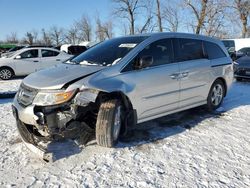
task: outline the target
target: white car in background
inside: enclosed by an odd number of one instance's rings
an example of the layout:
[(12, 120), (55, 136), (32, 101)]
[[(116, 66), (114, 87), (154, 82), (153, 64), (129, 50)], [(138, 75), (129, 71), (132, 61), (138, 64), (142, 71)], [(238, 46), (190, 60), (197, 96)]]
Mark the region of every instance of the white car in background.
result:
[(14, 76), (24, 76), (42, 69), (44, 69), (60, 63), (65, 61), (72, 57), (72, 55), (70, 55), (55, 49), (49, 48), (33, 47), (35, 48), (26, 48), (19, 50), (11, 55), (6, 57), (0, 58), (0, 79), (5, 80), (11, 79)]

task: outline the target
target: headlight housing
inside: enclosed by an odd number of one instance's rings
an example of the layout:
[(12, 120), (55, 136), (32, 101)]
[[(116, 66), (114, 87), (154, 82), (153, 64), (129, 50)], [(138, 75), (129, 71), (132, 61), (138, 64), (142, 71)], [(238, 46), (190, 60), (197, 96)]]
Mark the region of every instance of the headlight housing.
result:
[(45, 91), (39, 92), (38, 93), (34, 99), (33, 104), (40, 106), (45, 106), (61, 104), (68, 101), (73, 97), (76, 92), (76, 90), (67, 91), (67, 92), (64, 90), (53, 90), (49, 91)]

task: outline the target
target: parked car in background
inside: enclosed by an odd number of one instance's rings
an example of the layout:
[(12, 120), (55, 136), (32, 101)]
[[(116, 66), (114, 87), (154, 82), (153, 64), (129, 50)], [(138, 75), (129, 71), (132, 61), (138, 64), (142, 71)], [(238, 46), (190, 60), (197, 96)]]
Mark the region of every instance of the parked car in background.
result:
[(249, 79), (250, 77), (250, 56), (244, 56), (238, 59), (234, 62), (234, 77), (235, 77), (237, 81), (242, 81), (244, 79)]
[(226, 48), (230, 56), (233, 60), (236, 60), (237, 58), (237, 52), (243, 48), (248, 47), (250, 47), (250, 38), (244, 38), (240, 39), (226, 39), (222, 40), (222, 41)]
[(102, 42), (64, 64), (34, 73), (24, 79), (13, 103), (13, 110), (19, 132), (26, 144), (44, 150), (44, 142), (48, 142), (56, 138), (58, 140), (67, 138), (76, 140), (80, 142), (89, 130), (95, 131), (97, 144), (106, 147), (114, 147), (121, 134), (125, 134), (128, 127), (143, 122), (202, 105), (206, 105), (209, 110), (215, 110), (221, 105), (233, 80), (233, 67), (232, 62), (223, 44), (215, 39), (199, 35), (179, 33), (156, 33), (116, 38)]
[(60, 48), (60, 50), (69, 54), (72, 55), (76, 56), (86, 51), (87, 49), (87, 47), (83, 45), (77, 45), (67, 44), (63, 44)]
[(236, 59), (238, 59), (244, 56), (250, 56), (250, 47), (246, 47), (244, 48), (243, 48), (237, 51), (236, 54)]
[(48, 45), (19, 45), (17, 46), (16, 46), (10, 49), (6, 52), (1, 54), (1, 55), (0, 57), (3, 58), (10, 56), (11, 54), (15, 52), (24, 48), (28, 48), (41, 47), (51, 48), (54, 46)]
[(1, 58), (1, 54), (5, 53), (6, 52), (12, 48), (13, 48), (17, 45), (11, 44), (0, 44), (0, 56)]
[(22, 76), (27, 75), (31, 73), (57, 64), (63, 62), (71, 57), (71, 55), (65, 53), (52, 48), (30, 47), (28, 48), (24, 48), (16, 52), (11, 54), (4, 58), (0, 58), (0, 78), (4, 80), (6, 80), (10, 79), (14, 76)]
[(6, 52), (1, 54), (0, 57), (6, 57), (15, 52), (18, 50), (19, 50), (25, 47), (26, 46), (19, 45), (21, 46), (16, 46), (10, 49)]

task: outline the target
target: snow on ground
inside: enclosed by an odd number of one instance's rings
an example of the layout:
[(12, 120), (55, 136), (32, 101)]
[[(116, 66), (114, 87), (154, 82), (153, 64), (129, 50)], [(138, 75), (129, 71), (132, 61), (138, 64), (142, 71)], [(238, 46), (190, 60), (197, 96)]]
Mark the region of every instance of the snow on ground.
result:
[[(47, 163), (37, 157), (33, 154), (23, 145), (17, 132), (14, 119), (11, 113), (11, 100), (0, 100), (0, 187), (110, 187), (215, 187), (236, 187), (245, 188), (250, 187), (250, 83), (245, 82), (243, 83), (234, 83), (221, 109), (217, 113), (211, 114), (207, 113), (203, 108), (197, 108), (148, 122), (137, 126), (136, 129), (130, 132), (131, 138), (120, 142), (117, 148), (113, 149), (103, 148), (93, 144), (83, 148), (80, 152), (76, 150), (69, 155), (63, 156), (53, 163)], [(66, 146), (61, 148), (64, 152), (70, 150)]]
[(22, 78), (14, 78), (16, 79), (9, 80), (5, 81), (7, 80), (1, 80), (0, 78), (0, 93), (5, 92), (10, 92), (17, 91), (22, 81)]

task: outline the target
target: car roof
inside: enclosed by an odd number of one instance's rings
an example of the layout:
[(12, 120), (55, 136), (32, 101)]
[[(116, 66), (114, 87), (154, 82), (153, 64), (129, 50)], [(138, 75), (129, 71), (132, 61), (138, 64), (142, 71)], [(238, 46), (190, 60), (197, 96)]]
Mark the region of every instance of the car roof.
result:
[(44, 47), (30, 47), (28, 48), (24, 48), (18, 51), (20, 52), (30, 50), (35, 50), (42, 49), (47, 50), (51, 50), (59, 52), (62, 52), (54, 48)]
[(157, 32), (155, 33), (150, 33), (140, 34), (125, 36), (126, 37), (141, 37), (139, 36), (146, 37), (174, 37), (195, 39), (200, 40), (204, 40), (213, 42), (218, 43), (218, 42), (220, 43), (219, 39), (212, 37), (201, 35), (188, 33), (174, 32)]

